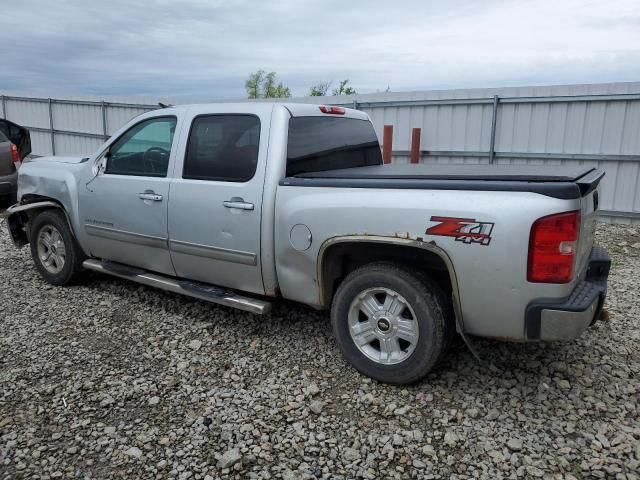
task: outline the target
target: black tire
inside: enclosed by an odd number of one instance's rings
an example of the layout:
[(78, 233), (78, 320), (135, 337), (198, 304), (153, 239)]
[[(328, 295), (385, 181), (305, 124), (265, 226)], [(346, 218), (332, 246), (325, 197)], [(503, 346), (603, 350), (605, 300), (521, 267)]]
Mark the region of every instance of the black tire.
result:
[[(82, 263), (85, 258), (70, 229), (65, 214), (60, 210), (53, 209), (43, 211), (30, 221), (30, 242), (31, 254), (36, 268), (41, 276), (50, 284), (59, 286), (72, 284), (82, 270)], [(52, 272), (48, 270), (38, 253), (38, 239), (41, 232), (50, 227), (54, 228), (59, 232), (63, 242), (65, 251), (64, 261), (59, 272)]]
[[(352, 272), (343, 280), (333, 299), (331, 313), (333, 330), (339, 347), (348, 362), (363, 374), (385, 383), (396, 384), (410, 384), (423, 378), (442, 358), (450, 344), (455, 331), (448, 300), (440, 287), (422, 272), (416, 272), (403, 265), (386, 262), (381, 262), (366, 265)], [(360, 350), (351, 336), (349, 324), (349, 313), (354, 299), (363, 292), (376, 288), (386, 289), (396, 292), (407, 302), (415, 314), (418, 328), (418, 338), (412, 353), (404, 353), (409, 356), (397, 364), (384, 364), (373, 360)]]
[(12, 194), (4, 195), (0, 196), (0, 208), (7, 208), (15, 204), (16, 202), (16, 195), (17, 194), (13, 193)]

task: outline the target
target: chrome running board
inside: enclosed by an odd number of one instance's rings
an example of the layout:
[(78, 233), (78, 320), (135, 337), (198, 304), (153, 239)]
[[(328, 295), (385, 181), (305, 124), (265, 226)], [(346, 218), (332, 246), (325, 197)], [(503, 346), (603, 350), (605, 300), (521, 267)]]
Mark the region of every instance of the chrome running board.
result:
[(88, 259), (83, 262), (83, 267), (89, 270), (107, 274), (164, 290), (235, 308), (256, 314), (264, 314), (270, 312), (272, 305), (269, 301), (240, 295), (232, 291), (199, 282), (184, 280), (149, 272), (135, 267), (130, 267), (122, 264), (94, 259)]

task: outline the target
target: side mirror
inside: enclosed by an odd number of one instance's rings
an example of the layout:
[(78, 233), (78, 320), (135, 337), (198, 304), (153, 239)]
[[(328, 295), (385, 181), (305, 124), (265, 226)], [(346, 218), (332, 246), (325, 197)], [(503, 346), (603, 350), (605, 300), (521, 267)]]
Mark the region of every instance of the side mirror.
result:
[(105, 172), (106, 168), (106, 163), (108, 159), (109, 159), (111, 155), (110, 151), (106, 151), (94, 164), (93, 169), (93, 173), (96, 177), (97, 176)]

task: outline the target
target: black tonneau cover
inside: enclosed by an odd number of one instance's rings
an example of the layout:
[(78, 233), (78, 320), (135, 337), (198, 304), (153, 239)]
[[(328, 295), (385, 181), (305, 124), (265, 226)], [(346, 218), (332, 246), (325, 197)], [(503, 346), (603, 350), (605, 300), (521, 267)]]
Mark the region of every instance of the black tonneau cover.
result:
[(550, 166), (512, 165), (426, 164), (388, 164), (345, 169), (303, 173), (283, 179), (280, 185), (289, 186), (359, 188), (424, 189), (496, 191), (519, 191), (532, 192), (563, 199), (581, 198), (595, 189), (604, 175), (604, 171), (588, 166)]
[(412, 179), (435, 180), (474, 180), (497, 181), (541, 182), (574, 182), (595, 169), (594, 167), (580, 166), (551, 166), (482, 164), (478, 165), (468, 164), (387, 164), (327, 171), (312, 172), (296, 175), (297, 178), (332, 178), (355, 179)]

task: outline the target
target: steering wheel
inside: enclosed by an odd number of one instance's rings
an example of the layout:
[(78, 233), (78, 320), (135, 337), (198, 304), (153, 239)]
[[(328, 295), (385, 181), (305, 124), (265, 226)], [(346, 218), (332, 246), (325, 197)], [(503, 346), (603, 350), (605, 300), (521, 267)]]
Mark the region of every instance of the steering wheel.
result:
[(169, 158), (170, 151), (158, 146), (155, 146), (148, 149), (144, 152), (142, 157), (143, 163), (152, 173), (156, 173), (156, 163), (151, 157), (151, 155), (158, 155), (162, 161)]

